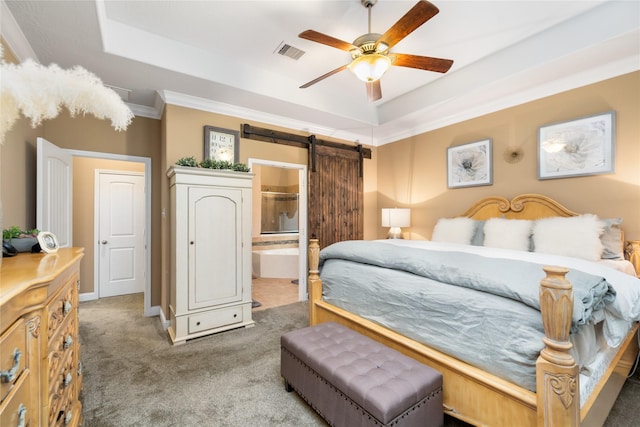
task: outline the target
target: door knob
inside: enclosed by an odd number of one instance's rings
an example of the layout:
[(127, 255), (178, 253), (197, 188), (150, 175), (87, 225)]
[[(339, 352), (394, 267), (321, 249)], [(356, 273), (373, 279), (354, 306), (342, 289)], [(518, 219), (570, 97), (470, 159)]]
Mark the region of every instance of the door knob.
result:
[(106, 240), (102, 240), (101, 242), (102, 244), (106, 244), (109, 242)]

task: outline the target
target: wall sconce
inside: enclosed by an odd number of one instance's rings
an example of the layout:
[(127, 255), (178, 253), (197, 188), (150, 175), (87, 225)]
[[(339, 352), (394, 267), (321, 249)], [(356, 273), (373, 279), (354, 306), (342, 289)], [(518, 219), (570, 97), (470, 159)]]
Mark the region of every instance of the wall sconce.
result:
[(389, 239), (403, 239), (401, 227), (410, 227), (410, 209), (406, 208), (386, 208), (382, 210), (382, 227), (390, 227), (387, 237)]

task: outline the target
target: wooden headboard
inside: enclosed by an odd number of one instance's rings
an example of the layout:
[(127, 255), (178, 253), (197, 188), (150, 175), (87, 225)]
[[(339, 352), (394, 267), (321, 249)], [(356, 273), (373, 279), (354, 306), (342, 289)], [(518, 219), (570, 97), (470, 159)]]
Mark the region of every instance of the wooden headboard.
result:
[(484, 220), (492, 218), (522, 219), (533, 220), (548, 217), (568, 217), (580, 215), (580, 214), (572, 211), (550, 198), (542, 195), (534, 194), (524, 194), (515, 197), (510, 201), (505, 198), (497, 196), (493, 196), (482, 199), (477, 202), (464, 213), (460, 216), (468, 217), (479, 220)]

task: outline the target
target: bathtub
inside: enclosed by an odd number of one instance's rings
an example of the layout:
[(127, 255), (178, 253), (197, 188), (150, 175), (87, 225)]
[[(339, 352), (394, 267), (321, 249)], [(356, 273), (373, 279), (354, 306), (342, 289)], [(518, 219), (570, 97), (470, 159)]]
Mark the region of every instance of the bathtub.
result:
[(298, 247), (292, 248), (283, 248), (252, 251), (252, 263), (253, 273), (256, 277), (267, 278), (299, 278), (299, 273), (298, 262), (299, 252)]

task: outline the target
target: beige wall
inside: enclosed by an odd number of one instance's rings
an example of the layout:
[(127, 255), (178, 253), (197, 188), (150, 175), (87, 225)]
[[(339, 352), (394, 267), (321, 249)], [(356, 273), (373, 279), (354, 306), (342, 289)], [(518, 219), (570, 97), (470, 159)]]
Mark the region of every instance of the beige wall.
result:
[[(412, 226), (406, 230), (406, 236), (415, 239), (430, 238), (433, 227), (438, 218), (459, 215), (475, 201), (486, 196), (498, 195), (509, 198), (524, 193), (539, 193), (552, 197), (573, 211), (596, 214), (602, 217), (624, 217), (623, 227), (628, 239), (640, 239), (640, 71), (507, 109), (379, 147), (377, 190), (379, 207), (412, 207)], [(537, 132), (541, 125), (573, 119), (612, 110), (616, 112), (615, 172), (610, 174), (547, 180), (537, 180)], [(493, 142), (493, 186), (447, 189), (446, 152), (448, 147), (480, 140), (490, 138)], [(513, 164), (505, 162), (503, 155), (509, 146), (521, 147), (525, 157), (518, 163)], [(378, 237), (383, 238), (387, 230), (380, 226), (380, 213), (377, 211)]]

